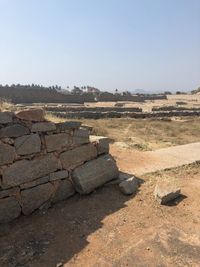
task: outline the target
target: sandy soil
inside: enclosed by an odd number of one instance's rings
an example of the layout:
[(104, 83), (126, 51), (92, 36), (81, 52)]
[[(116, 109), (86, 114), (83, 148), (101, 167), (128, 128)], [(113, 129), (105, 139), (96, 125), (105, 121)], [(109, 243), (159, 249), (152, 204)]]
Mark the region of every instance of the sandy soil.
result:
[[(56, 205), (47, 211), (34, 212), (30, 217), (22, 217), (9, 224), (0, 226), (0, 266), (13, 267), (32, 267), (79, 266), (83, 267), (98, 266), (102, 267), (113, 266), (119, 267), (126, 266), (199, 266), (200, 258), (200, 209), (199, 205), (200, 177), (200, 165), (195, 166), (183, 172), (178, 169), (167, 174), (168, 179), (176, 177), (182, 189), (182, 196), (175, 202), (167, 206), (160, 206), (154, 199), (153, 192), (157, 180), (164, 178), (156, 174), (140, 176), (141, 186), (136, 195), (128, 197), (121, 194), (117, 185), (107, 185), (86, 196), (77, 195)], [(130, 154), (127, 150), (120, 167), (124, 169), (123, 163), (130, 158)]]

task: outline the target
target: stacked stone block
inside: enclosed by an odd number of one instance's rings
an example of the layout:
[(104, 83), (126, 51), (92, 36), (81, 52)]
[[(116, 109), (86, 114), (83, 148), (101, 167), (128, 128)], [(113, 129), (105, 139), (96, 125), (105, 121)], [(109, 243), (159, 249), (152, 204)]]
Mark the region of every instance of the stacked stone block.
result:
[(36, 109), (24, 110), (17, 113), (7, 112), (0, 112), (0, 223), (8, 222), (18, 217), (22, 214), (27, 215), (44, 206), (49, 206), (54, 203), (68, 198), (78, 192), (82, 194), (90, 193), (91, 191), (118, 176), (118, 169), (114, 160), (109, 154), (109, 139), (102, 137), (89, 136), (89, 132), (87, 128), (82, 128), (80, 122), (74, 121), (69, 121), (62, 123), (54, 123), (45, 120), (43, 110)]

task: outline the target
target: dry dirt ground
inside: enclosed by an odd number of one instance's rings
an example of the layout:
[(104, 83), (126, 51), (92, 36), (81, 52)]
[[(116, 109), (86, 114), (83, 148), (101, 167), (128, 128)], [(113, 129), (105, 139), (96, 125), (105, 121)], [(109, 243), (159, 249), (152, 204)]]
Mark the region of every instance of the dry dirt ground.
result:
[[(77, 195), (52, 207), (47, 211), (34, 212), (30, 217), (22, 217), (7, 225), (0, 226), (0, 266), (13, 267), (33, 267), (78, 266), (85, 267), (96, 266), (100, 267), (145, 266), (199, 266), (200, 260), (200, 208), (199, 204), (200, 198), (200, 164), (193, 164), (166, 171), (140, 176), (141, 187), (135, 196), (125, 196), (120, 193), (117, 185), (107, 185), (86, 196)], [(182, 190), (181, 197), (167, 206), (161, 206), (155, 201), (153, 193), (156, 182), (161, 179), (169, 179), (179, 184)], [(127, 158), (130, 152), (127, 151)]]

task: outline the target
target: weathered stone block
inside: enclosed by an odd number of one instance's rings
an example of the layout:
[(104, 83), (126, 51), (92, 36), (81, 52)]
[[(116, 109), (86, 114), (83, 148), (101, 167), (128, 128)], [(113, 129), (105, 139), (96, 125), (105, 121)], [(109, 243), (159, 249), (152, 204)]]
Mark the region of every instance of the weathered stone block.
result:
[(88, 130), (84, 128), (79, 128), (81, 129), (75, 130), (73, 138), (73, 143), (76, 145), (80, 145), (89, 143), (89, 134)]
[(0, 200), (0, 223), (5, 223), (10, 221), (20, 216), (21, 212), (21, 208), (16, 198), (12, 197), (8, 197)]
[(64, 179), (66, 180), (56, 181), (57, 182), (53, 185), (57, 188), (56, 189), (55, 193), (52, 199), (53, 204), (54, 203), (59, 201), (64, 200), (71, 196), (75, 194), (75, 190), (70, 180)]
[(48, 153), (49, 152), (50, 152), (54, 151), (59, 150), (67, 146), (69, 146), (70, 142), (70, 136), (66, 133), (58, 133), (60, 134), (56, 134), (45, 136), (46, 145)]
[(21, 189), (25, 189), (37, 186), (38, 185), (40, 185), (48, 182), (49, 180), (49, 176), (46, 176), (35, 180), (34, 181), (22, 184), (20, 186)]
[(0, 124), (4, 124), (11, 123), (13, 120), (13, 115), (15, 115), (11, 112), (0, 112)]
[(18, 187), (13, 187), (15, 188), (11, 188), (6, 190), (0, 190), (0, 199), (3, 198), (10, 196), (19, 196), (20, 192), (20, 188)]
[(13, 124), (15, 125), (8, 126), (1, 129), (0, 130), (0, 138), (7, 137), (17, 137), (25, 135), (29, 133), (28, 127), (27, 129), (26, 127), (19, 124)]
[(137, 177), (136, 179), (133, 175), (133, 177), (131, 177), (126, 180), (125, 180), (119, 184), (119, 188), (122, 193), (126, 195), (130, 195), (136, 192), (137, 192), (138, 188), (138, 182)]
[(26, 155), (40, 152), (41, 150), (41, 142), (40, 138), (38, 134), (33, 134), (29, 135), (23, 136), (17, 138), (14, 143), (16, 151), (18, 155)]
[(82, 194), (86, 194), (91, 192), (96, 188), (113, 179), (118, 177), (119, 173), (116, 163), (113, 158), (109, 155), (106, 155), (90, 161), (81, 166), (76, 168), (73, 172), (72, 177), (74, 183), (77, 191)]
[(44, 116), (45, 114), (44, 115), (44, 110), (42, 109), (36, 108), (38, 109), (28, 109), (19, 111), (15, 113), (15, 116), (20, 119), (29, 121), (40, 122), (45, 120)]
[(50, 183), (45, 183), (47, 184), (43, 184), (30, 189), (25, 190), (21, 192), (21, 198), (22, 210), (23, 214), (27, 215), (31, 213), (38, 208), (44, 203), (50, 199), (54, 191), (54, 188), (52, 184)]
[(62, 153), (60, 156), (61, 163), (64, 169), (72, 168), (77, 166), (84, 162), (92, 159), (96, 157), (97, 155), (97, 151), (96, 147), (92, 144), (87, 144), (89, 145), (84, 145), (76, 148), (72, 150), (67, 151)]
[(109, 147), (110, 139), (106, 137), (98, 136), (90, 136), (90, 142), (92, 142), (96, 144), (97, 148), (98, 154), (105, 154), (103, 153), (108, 154), (109, 152)]
[(31, 132), (45, 132), (52, 131), (56, 130), (56, 125), (52, 122), (37, 122), (39, 123), (35, 123), (32, 125)]
[(14, 161), (15, 157), (15, 151), (14, 147), (10, 146), (10, 145), (2, 143), (1, 141), (0, 144), (0, 165), (9, 164), (7, 163), (12, 163)]
[(157, 199), (160, 204), (165, 204), (175, 199), (179, 196), (181, 191), (179, 187), (178, 187), (174, 184), (172, 182), (166, 181), (162, 181), (158, 183), (155, 188), (154, 193), (155, 198)]
[(2, 186), (3, 188), (7, 188), (19, 185), (28, 182), (32, 181), (36, 179), (47, 175), (55, 171), (60, 168), (60, 165), (58, 160), (54, 155), (50, 154), (49, 154), (42, 157), (32, 160), (21, 160), (16, 162), (9, 167), (4, 170), (3, 173), (3, 179)]
[(64, 170), (56, 172), (50, 174), (50, 181), (61, 179), (69, 178), (68, 177), (68, 171)]
[(81, 126), (81, 122), (77, 121), (68, 121), (61, 123), (57, 123), (56, 125), (58, 130), (61, 131), (67, 131), (73, 129), (77, 129)]

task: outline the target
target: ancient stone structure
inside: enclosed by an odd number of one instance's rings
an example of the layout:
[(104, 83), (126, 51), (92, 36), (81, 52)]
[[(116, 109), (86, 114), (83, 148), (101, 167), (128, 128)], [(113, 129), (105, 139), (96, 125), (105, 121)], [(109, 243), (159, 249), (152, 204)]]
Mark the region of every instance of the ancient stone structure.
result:
[(5, 112), (0, 112), (0, 223), (8, 222), (16, 218), (22, 214), (27, 215), (31, 213), (35, 210), (45, 206), (49, 206), (58, 201), (66, 199), (77, 192), (84, 194), (90, 193), (96, 188), (113, 179), (118, 177), (118, 169), (114, 160), (109, 154), (109, 140), (104, 137), (99, 137), (89, 136), (89, 129), (81, 127), (81, 123), (77, 122), (69, 121), (62, 123), (53, 123), (45, 120), (43, 110), (33, 109), (17, 112), (19, 113)]

